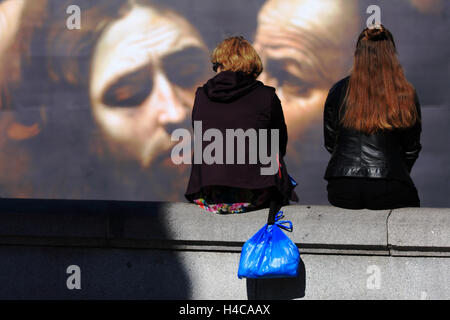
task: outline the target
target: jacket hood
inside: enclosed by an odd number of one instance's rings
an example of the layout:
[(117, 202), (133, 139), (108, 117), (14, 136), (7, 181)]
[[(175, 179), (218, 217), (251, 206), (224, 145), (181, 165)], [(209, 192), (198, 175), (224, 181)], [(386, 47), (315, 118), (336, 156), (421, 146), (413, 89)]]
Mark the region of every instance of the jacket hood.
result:
[(208, 81), (203, 87), (204, 92), (212, 101), (221, 102), (230, 102), (239, 98), (259, 86), (264, 85), (259, 81), (257, 81), (254, 77), (243, 72), (223, 71)]

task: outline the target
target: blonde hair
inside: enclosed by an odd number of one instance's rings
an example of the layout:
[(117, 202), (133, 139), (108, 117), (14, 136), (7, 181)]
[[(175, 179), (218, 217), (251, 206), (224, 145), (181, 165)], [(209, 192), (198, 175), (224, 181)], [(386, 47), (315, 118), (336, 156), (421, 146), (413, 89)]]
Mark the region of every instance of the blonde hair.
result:
[(231, 71), (236, 72), (240, 71), (252, 75), (256, 78), (262, 73), (263, 69), (262, 62), (258, 54), (251, 44), (241, 36), (236, 37), (231, 37), (224, 40), (215, 48), (211, 56), (211, 62), (215, 65), (221, 66), (224, 71)]

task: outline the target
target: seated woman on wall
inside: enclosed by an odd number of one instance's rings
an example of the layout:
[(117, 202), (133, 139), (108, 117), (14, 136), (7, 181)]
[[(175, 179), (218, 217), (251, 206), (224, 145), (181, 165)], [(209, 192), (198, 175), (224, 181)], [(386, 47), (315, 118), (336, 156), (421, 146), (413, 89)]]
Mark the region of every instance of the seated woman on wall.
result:
[(325, 147), (332, 154), (324, 178), (328, 180), (328, 200), (334, 206), (350, 209), (361, 209), (365, 208), (374, 210), (391, 209), (403, 207), (420, 207), (420, 202), (417, 190), (410, 176), (411, 170), (422, 148), (420, 143), (421, 127), (421, 109), (415, 89), (406, 79), (397, 56), (396, 47), (391, 33), (381, 24), (364, 30), (358, 39), (353, 68), (351, 75), (335, 84), (330, 91), (325, 105), (324, 116), (324, 129)]
[[(202, 135), (210, 129), (217, 130), (224, 137), (222, 159), (227, 159), (209, 164), (194, 161), (186, 194), (186, 198), (211, 212), (218, 213), (240, 213), (261, 208), (272, 207), (271, 211), (276, 211), (291, 200), (298, 201), (297, 196), (293, 190), (295, 182), (289, 177), (283, 158), (285, 156), (288, 137), (282, 107), (274, 88), (266, 86), (261, 82), (256, 80), (263, 68), (260, 58), (249, 42), (242, 37), (230, 37), (219, 44), (212, 54), (213, 69), (218, 73), (203, 86), (197, 89), (192, 115), (193, 124), (201, 121)], [(265, 167), (260, 160), (252, 162), (248, 159), (261, 154), (260, 148), (263, 142), (267, 150), (271, 150), (271, 132), (278, 132), (278, 151), (275, 157), (275, 171), (271, 174), (263, 174), (261, 169)], [(245, 148), (236, 147), (236, 136), (229, 142), (229, 132), (231, 128), (235, 133), (244, 132)], [(268, 130), (267, 137), (259, 136), (257, 141), (253, 141), (251, 132), (260, 133), (262, 128)], [(202, 149), (194, 152), (194, 159), (203, 156), (208, 144), (203, 141)], [(245, 162), (235, 160), (243, 157), (245, 157)]]

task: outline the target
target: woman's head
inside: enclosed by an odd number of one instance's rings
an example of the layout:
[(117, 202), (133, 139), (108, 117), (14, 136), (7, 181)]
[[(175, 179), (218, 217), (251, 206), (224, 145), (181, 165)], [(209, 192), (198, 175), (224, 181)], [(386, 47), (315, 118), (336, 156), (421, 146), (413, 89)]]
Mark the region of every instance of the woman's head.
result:
[(375, 25), (364, 30), (359, 36), (356, 48), (353, 67), (345, 100), (345, 111), (342, 122), (345, 127), (354, 129), (371, 134), (379, 130), (389, 130), (397, 128), (405, 128), (414, 125), (418, 118), (415, 102), (415, 91), (412, 85), (407, 81), (397, 55), (395, 43), (391, 32), (382, 25)]
[(252, 75), (256, 78), (260, 75), (263, 70), (263, 66), (260, 58), (258, 54), (251, 44), (241, 36), (236, 37), (231, 37), (224, 40), (214, 49), (211, 58), (215, 71), (219, 68), (223, 71), (231, 71), (236, 72), (240, 71)]
[(358, 62), (365, 58), (365, 55), (372, 54), (378, 54), (380, 58), (384, 57), (388, 58), (392, 60), (396, 54), (396, 48), (394, 40), (392, 33), (381, 24), (377, 24), (363, 30), (358, 39), (355, 55), (355, 58), (359, 58)]

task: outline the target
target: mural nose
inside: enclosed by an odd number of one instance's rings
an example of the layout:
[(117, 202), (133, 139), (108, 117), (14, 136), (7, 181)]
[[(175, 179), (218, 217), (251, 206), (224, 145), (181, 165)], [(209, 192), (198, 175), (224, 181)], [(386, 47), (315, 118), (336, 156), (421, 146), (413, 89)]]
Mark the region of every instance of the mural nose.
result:
[(160, 124), (165, 126), (168, 125), (181, 122), (185, 119), (187, 115), (187, 111), (183, 104), (182, 99), (176, 94), (176, 89), (172, 83), (167, 79), (165, 75), (161, 73), (157, 73), (155, 76), (155, 84), (154, 91), (155, 97), (152, 102), (157, 106), (159, 114), (158, 115), (158, 121)]

